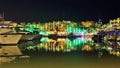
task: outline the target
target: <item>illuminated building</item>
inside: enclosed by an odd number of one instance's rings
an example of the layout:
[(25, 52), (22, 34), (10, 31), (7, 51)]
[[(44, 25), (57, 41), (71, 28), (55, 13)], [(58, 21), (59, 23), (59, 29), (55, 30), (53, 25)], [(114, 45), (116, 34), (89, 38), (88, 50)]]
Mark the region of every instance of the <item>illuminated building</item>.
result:
[(112, 27), (116, 27), (120, 26), (120, 18), (115, 19), (109, 21), (109, 22), (111, 26)]
[[(35, 50), (41, 51), (42, 50), (49, 51), (53, 51), (53, 52), (57, 51), (68, 52), (79, 49), (80, 50), (86, 51), (90, 51), (94, 49), (99, 51), (103, 49), (111, 53), (112, 54), (116, 54), (114, 55), (120, 56), (119, 50), (120, 46), (120, 42), (119, 44), (120, 38), (120, 29), (119, 31), (120, 23), (120, 18), (115, 19), (117, 20), (110, 20), (110, 23), (103, 24), (100, 19), (98, 22), (90, 21), (84, 21), (77, 23), (79, 22), (68, 21), (62, 20), (64, 21), (57, 21), (42, 23), (37, 23), (35, 22), (31, 23), (21, 22), (20, 24), (16, 24), (18, 23), (16, 22), (6, 24), (11, 28), (9, 30), (7, 26), (0, 26), (0, 34), (1, 32), (0, 39), (0, 44), (16, 44), (20, 39), (29, 40), (33, 40), (33, 38), (39, 36), (41, 37), (40, 42), (42, 43), (37, 44), (36, 43), (34, 47), (32, 44), (28, 46), (25, 46), (25, 49), (36, 51)], [(64, 38), (58, 38), (57, 40), (55, 39), (49, 39), (49, 38), (52, 34), (55, 37), (66, 37)], [(3, 33), (7, 33), (11, 32), (17, 35), (3, 35), (1, 34)], [(75, 37), (73, 36), (78, 37), (73, 40), (70, 40), (67, 38), (71, 38)], [(13, 32), (16, 28), (18, 28), (21, 30), (15, 30), (17, 31)], [(22, 34), (22, 32), (26, 35), (21, 35)], [(100, 44), (103, 43), (103, 40), (105, 44)], [(0, 24), (3, 25), (3, 22)], [(16, 34), (19, 33), (20, 35), (18, 35)], [(8, 39), (11, 38), (11, 40)], [(30, 34), (32, 35), (27, 35)], [(26, 43), (25, 45), (27, 45)], [(22, 44), (21, 46), (23, 46)], [(4, 27), (6, 28), (3, 28)], [(28, 33), (25, 33), (26, 32)]]

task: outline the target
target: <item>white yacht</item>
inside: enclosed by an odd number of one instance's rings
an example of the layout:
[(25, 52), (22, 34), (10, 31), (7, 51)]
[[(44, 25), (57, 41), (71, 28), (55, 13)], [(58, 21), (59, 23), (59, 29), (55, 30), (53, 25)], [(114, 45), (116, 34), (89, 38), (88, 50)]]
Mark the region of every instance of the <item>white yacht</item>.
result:
[(0, 63), (3, 62), (10, 62), (16, 59), (14, 58), (19, 55), (22, 55), (22, 53), (18, 47), (17, 44), (20, 39), (22, 36), (21, 34), (17, 34), (13, 33), (13, 29), (12, 31), (11, 27), (6, 26), (9, 25), (5, 23), (4, 19), (4, 15), (3, 18), (1, 15), (0, 17)]
[[(4, 20), (4, 17), (0, 16), (0, 44), (17, 44), (20, 39), (22, 36), (21, 34), (17, 34), (13, 33), (13, 31), (11, 27), (8, 27), (8, 21), (7, 24)], [(9, 23), (10, 23), (10, 22), (9, 21)]]

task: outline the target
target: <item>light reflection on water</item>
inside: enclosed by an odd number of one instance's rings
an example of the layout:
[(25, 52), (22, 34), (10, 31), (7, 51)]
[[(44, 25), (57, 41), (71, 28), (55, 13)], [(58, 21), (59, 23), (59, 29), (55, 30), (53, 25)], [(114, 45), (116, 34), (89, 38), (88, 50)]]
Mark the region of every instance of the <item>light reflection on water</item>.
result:
[[(103, 51), (107, 51), (110, 55), (111, 54), (115, 55), (120, 56), (120, 54), (119, 49), (118, 49), (120, 45), (119, 41), (113, 41), (115, 40), (109, 41), (109, 39), (105, 40), (106, 39), (105, 38), (109, 38), (107, 36), (105, 37), (104, 38), (105, 39), (100, 39), (102, 41), (97, 40), (97, 41), (96, 43), (94, 39), (93, 41), (93, 36), (90, 36), (88, 35), (84, 37), (78, 37), (74, 39), (72, 38), (55, 38), (57, 39), (45, 37), (35, 39), (32, 41), (27, 41), (19, 43), (19, 47), (21, 51), (34, 52), (34, 51), (39, 52), (64, 52), (62, 53), (66, 52), (79, 51), (88, 51), (86, 52), (91, 51), (97, 51), (98, 53), (98, 57), (101, 57), (103, 55)], [(112, 40), (112, 37), (111, 38)]]
[[(63, 52), (75, 50), (80, 49), (84, 47), (85, 44), (87, 47), (88, 48), (92, 47), (94, 45), (94, 41), (93, 41), (90, 39), (86, 39), (82, 37), (81, 37), (71, 40), (67, 38), (57, 38), (56, 40), (52, 39), (49, 39), (48, 37), (44, 37), (38, 40), (41, 40), (37, 42), (39, 43), (34, 43), (38, 41), (32, 40), (34, 41), (31, 41), (23, 42), (19, 45), (20, 49), (24, 51), (25, 50), (36, 50), (41, 51), (39, 50), (44, 49), (46, 51), (63, 51)], [(85, 50), (85, 49), (86, 48), (82, 49)], [(89, 46), (91, 47), (88, 47)]]
[[(114, 58), (116, 60), (112, 60), (110, 59), (113, 58), (113, 55), (109, 55), (109, 47), (107, 46), (111, 46), (110, 47), (116, 43), (113, 41), (103, 42), (101, 43), (97, 42), (99, 43), (94, 42), (91, 38), (85, 38), (81, 37), (74, 39), (70, 40), (72, 39), (64, 38), (53, 39), (46, 37), (42, 37), (42, 38), (31, 40), (33, 41), (25, 41), (19, 42), (18, 48), (19, 47), (23, 54), (23, 56), (16, 57), (11, 63), (10, 61), (11, 66), (9, 67), (18, 67), (13, 64), (17, 64), (18, 66), (25, 65), (23, 64), (28, 65), (30, 66), (26, 66), (30, 68), (32, 64), (33, 65), (42, 65), (40, 66), (44, 67), (43, 65), (47, 64), (49, 62), (50, 64), (52, 60), (52, 62), (58, 64), (65, 63), (63, 64), (62, 65), (62, 66), (67, 63), (70, 64), (72, 64), (72, 61), (74, 65), (75, 63), (80, 67), (78, 63), (81, 63), (85, 65), (85, 64), (89, 64), (91, 62), (106, 62), (106, 63), (111, 60), (111, 61), (113, 62), (117, 62), (115, 61), (120, 58)], [(3, 63), (2, 66), (3, 67), (9, 68), (6, 65), (5, 67)], [(98, 60), (98, 56), (100, 58), (102, 55), (101, 61), (99, 58)], [(120, 43), (118, 42), (117, 42), (118, 44)], [(52, 63), (51, 65), (53, 65)]]
[(58, 51), (56, 52), (62, 52), (60, 51), (64, 52), (68, 52), (80, 50), (85, 51), (100, 50), (105, 49), (103, 50), (110, 51), (110, 49), (116, 48), (115, 47), (120, 45), (119, 42), (111, 41), (104, 41), (104, 40), (101, 42), (95, 42), (94, 39), (93, 41), (91, 37), (86, 37), (88, 38), (84, 37), (79, 37), (75, 39), (64, 38), (60, 38), (54, 39), (46, 37), (42, 37), (42, 38), (31, 40), (33, 41), (24, 41), (20, 43), (19, 42), (19, 47), (21, 51), (50, 51), (54, 52)]

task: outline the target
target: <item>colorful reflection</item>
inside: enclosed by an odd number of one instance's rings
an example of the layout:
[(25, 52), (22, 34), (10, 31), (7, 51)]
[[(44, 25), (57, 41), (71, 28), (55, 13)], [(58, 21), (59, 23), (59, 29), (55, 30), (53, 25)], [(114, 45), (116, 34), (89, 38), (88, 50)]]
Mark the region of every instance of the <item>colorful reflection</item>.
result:
[(88, 45), (91, 47), (89, 47), (92, 51), (92, 48), (94, 44), (93, 42), (95, 42), (88, 39), (86, 39), (83, 37), (77, 38), (73, 40), (71, 40), (67, 38), (58, 38), (57, 40), (51, 39), (47, 38), (49, 37), (44, 37), (40, 39), (40, 42), (42, 42), (38, 44), (33, 46), (32, 44), (32, 46), (28, 46), (27, 49), (28, 50), (35, 50), (42, 51), (40, 50), (51, 51), (60, 51), (67, 52), (77, 50), (84, 50), (88, 51), (88, 49), (84, 46)]
[[(119, 56), (120, 44), (120, 18), (118, 18), (116, 19), (110, 20), (109, 23), (102, 23), (102, 22), (100, 19), (98, 22), (92, 21), (83, 21), (79, 22), (67, 21), (57, 21), (42, 23), (38, 22), (40, 23), (32, 22), (34, 23), (28, 23), (22, 22), (20, 23), (21, 27), (19, 27), (15, 25), (18, 25), (14, 23), (13, 24), (13, 29), (14, 33), (20, 32), (19, 31), (19, 30), (24, 32), (25, 31), (29, 32), (32, 35), (36, 34), (41, 36), (42, 37), (38, 40), (39, 42), (40, 43), (31, 44), (25, 43), (27, 42), (20, 44), (21, 51), (22, 50), (26, 50), (33, 51), (31, 50), (38, 51), (54, 51), (52, 52), (58, 51), (69, 52), (77, 50), (88, 51), (92, 51), (97, 50), (101, 56), (104, 50), (110, 53), (111, 54)], [(53, 39), (54, 37), (58, 39)], [(17, 28), (18, 27), (18, 30), (17, 29)], [(71, 39), (72, 37), (72, 41)], [(33, 39), (32, 41), (34, 41)]]

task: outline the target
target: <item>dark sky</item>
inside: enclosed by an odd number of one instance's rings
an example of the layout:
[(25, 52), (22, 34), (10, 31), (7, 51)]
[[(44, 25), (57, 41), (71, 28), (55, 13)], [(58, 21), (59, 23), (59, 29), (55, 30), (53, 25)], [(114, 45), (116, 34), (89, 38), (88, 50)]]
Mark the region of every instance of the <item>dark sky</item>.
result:
[(114, 0), (115, 1), (112, 1), (108, 0), (110, 1), (103, 0), (105, 1), (99, 0), (101, 1), (95, 0), (97, 1), (89, 0), (90, 1), (84, 0), (4, 0), (0, 0), (0, 12), (4, 11), (5, 13), (5, 18), (6, 20), (19, 21), (31, 21), (29, 22), (36, 21), (41, 21), (41, 22), (57, 20), (70, 20), (75, 21), (88, 20), (92, 20), (97, 21), (98, 19), (102, 19), (104, 21), (108, 21), (106, 20), (113, 19), (119, 17), (120, 17), (120, 6), (119, 2), (118, 2)]

